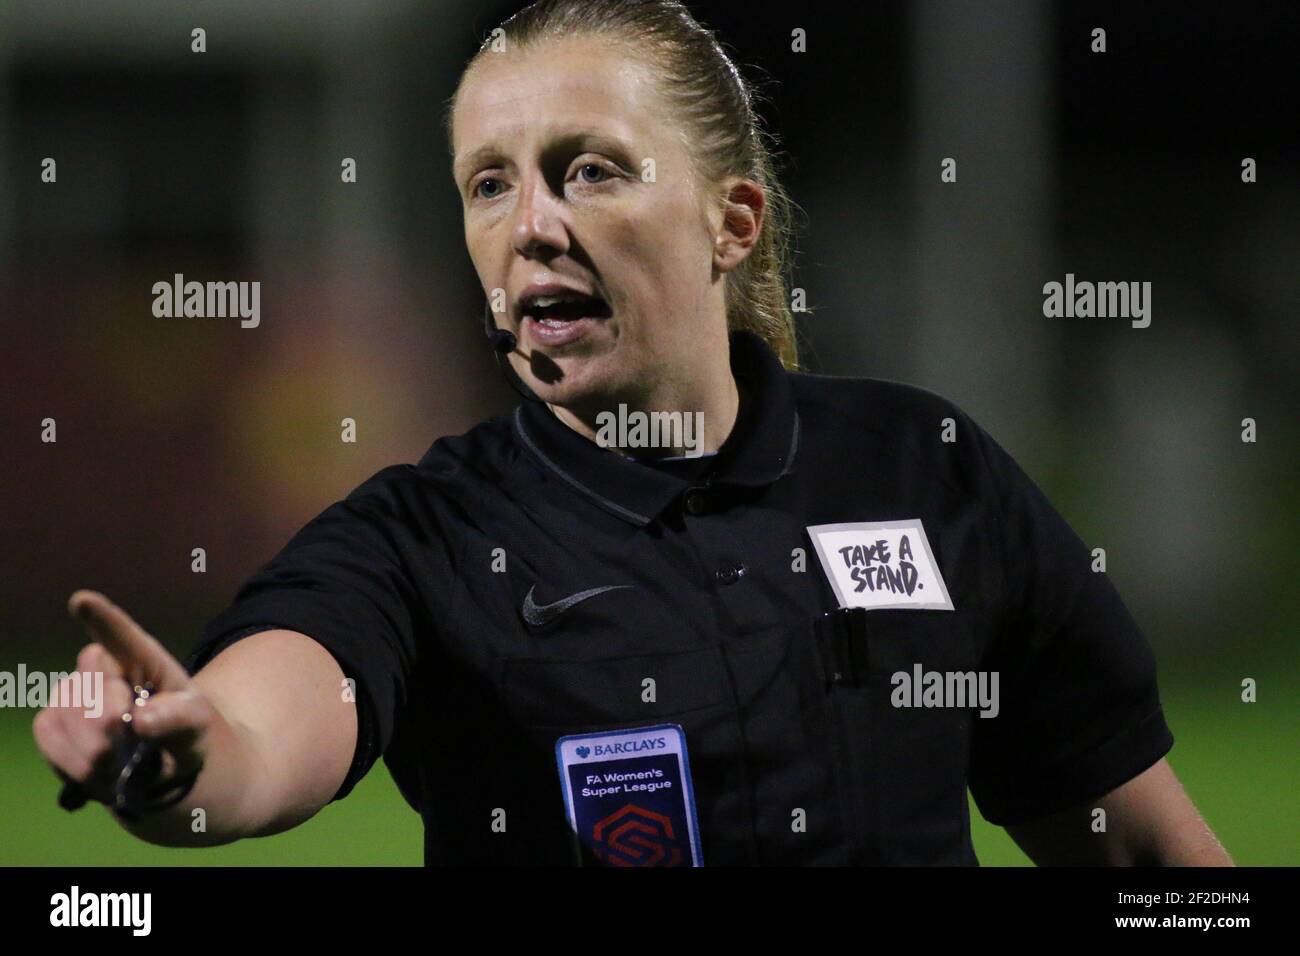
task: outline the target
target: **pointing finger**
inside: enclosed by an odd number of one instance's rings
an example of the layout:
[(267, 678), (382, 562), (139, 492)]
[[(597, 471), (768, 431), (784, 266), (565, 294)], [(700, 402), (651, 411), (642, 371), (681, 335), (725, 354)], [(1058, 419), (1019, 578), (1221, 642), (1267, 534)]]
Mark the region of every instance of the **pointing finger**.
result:
[(123, 675), (132, 682), (152, 683), (156, 690), (180, 690), (189, 685), (190, 677), (177, 660), (154, 638), (145, 631), (124, 611), (99, 592), (80, 589), (69, 598), (68, 607), (71, 614), (83, 623), (96, 639), (120, 665)]

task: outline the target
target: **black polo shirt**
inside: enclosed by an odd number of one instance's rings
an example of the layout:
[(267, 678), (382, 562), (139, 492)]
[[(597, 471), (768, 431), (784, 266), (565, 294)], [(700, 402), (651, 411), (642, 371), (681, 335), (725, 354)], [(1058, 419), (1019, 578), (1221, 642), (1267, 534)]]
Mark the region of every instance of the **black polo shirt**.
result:
[[(953, 404), (931, 392), (894, 382), (789, 373), (760, 338), (737, 331), (730, 360), (744, 397), (736, 427), (716, 457), (648, 465), (596, 446), (534, 402), (434, 444), (418, 464), (386, 467), (314, 519), (240, 589), (231, 605), (209, 625), (187, 665), (192, 673), (229, 643), (258, 630), (285, 628), (308, 634), (328, 649), (356, 682), (359, 733), (354, 763), (335, 799), (345, 796), (382, 753), (401, 791), (424, 820), (427, 864), (565, 864), (573, 860), (554, 746), (563, 735), (673, 722), (686, 733), (704, 864), (973, 864), (966, 787), (988, 820), (1008, 825), (1087, 803), (1149, 768), (1173, 745), (1158, 699), (1153, 652), (1105, 574), (1093, 572), (1088, 549), (1009, 455)], [(811, 544), (810, 526), (902, 521), (919, 523), (951, 608), (913, 605), (858, 610), (851, 680), (825, 627), (840, 600)], [(984, 719), (971, 707), (896, 707), (893, 674), (931, 672), (1000, 674), (998, 716)], [(527, 623), (520, 609), (609, 585), (628, 585), (580, 601), (541, 627)], [(654, 679), (654, 700), (643, 700), (644, 679)], [(870, 590), (896, 587), (881, 574)]]

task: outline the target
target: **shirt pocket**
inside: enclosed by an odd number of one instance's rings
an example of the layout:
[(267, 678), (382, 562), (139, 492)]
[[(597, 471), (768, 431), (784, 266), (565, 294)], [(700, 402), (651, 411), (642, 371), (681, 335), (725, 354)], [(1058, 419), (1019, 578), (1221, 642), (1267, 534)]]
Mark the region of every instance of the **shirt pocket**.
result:
[[(844, 777), (852, 862), (870, 864), (906, 863), (921, 860), (952, 864), (968, 862), (969, 826), (966, 793), (972, 711), (978, 700), (966, 700), (963, 707), (951, 706), (955, 699), (939, 698), (940, 706), (913, 706), (923, 698), (928, 675), (940, 674), (944, 688), (979, 688), (974, 622), (969, 612), (909, 609), (866, 610), (859, 639), (866, 639), (866, 661), (856, 681), (830, 683), (827, 692), (834, 719), (839, 768)], [(824, 640), (817, 641), (825, 672), (834, 672)], [(920, 675), (921, 688), (911, 687)]]
[[(515, 657), (497, 661), (497, 684), (505, 711), (534, 749), (538, 762), (549, 761), (557, 812), (562, 812), (561, 786), (554, 756), (555, 741), (570, 734), (631, 729), (663, 723), (680, 724), (685, 735), (704, 859), (709, 864), (745, 863), (748, 859), (743, 834), (748, 833), (751, 809), (743, 798), (742, 750), (735, 697), (720, 648), (710, 646), (608, 658)], [(653, 679), (654, 699), (647, 700), (645, 680)]]
[[(833, 751), (833, 722), (818, 658), (807, 630), (780, 625), (743, 635), (725, 645), (726, 658), (735, 682), (744, 737), (744, 753), (757, 845), (754, 863), (787, 865), (837, 865), (846, 862), (844, 791), (838, 784)], [(797, 829), (791, 825), (797, 811), (803, 824)]]

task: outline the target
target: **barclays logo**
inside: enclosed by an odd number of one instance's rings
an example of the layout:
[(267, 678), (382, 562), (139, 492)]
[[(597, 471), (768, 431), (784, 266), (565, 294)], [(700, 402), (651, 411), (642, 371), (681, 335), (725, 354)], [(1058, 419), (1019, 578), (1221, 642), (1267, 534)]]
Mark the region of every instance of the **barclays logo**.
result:
[(650, 750), (661, 750), (667, 748), (667, 739), (662, 737), (629, 741), (619, 741), (612, 744), (595, 744), (595, 755), (599, 757), (614, 754), (627, 754)]
[(646, 751), (663, 750), (668, 749), (668, 742), (666, 737), (657, 737), (609, 743), (596, 742), (591, 745), (576, 745), (572, 750), (579, 760), (585, 760), (590, 757), (600, 758), (616, 755), (625, 755), (638, 754)]

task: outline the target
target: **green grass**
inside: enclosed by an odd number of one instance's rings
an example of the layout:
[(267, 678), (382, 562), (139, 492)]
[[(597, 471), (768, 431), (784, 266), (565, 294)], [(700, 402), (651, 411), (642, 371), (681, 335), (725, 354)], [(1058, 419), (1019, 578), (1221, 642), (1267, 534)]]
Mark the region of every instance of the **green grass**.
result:
[[(57, 780), (40, 758), (30, 734), (31, 710), (0, 710), (0, 751), (5, 755), (0, 783), (0, 865), (222, 865), (421, 865), (423, 829), (419, 818), (402, 799), (381, 761), (346, 800), (330, 805), (306, 824), (280, 835), (214, 848), (191, 850), (159, 848), (133, 839), (112, 822), (106, 809), (95, 803), (72, 815), (56, 807)], [(1235, 684), (1162, 680), (1167, 717), (1177, 739), (1170, 761), (1202, 812), (1240, 865), (1296, 865), (1300, 860), (1296, 825), (1300, 795), (1296, 757), (1300, 740), (1300, 726), (1295, 719), (1295, 686), (1264, 685), (1259, 704), (1241, 704)], [(972, 805), (973, 839), (983, 865), (1028, 865), (1027, 860), (1002, 829), (984, 822)]]

